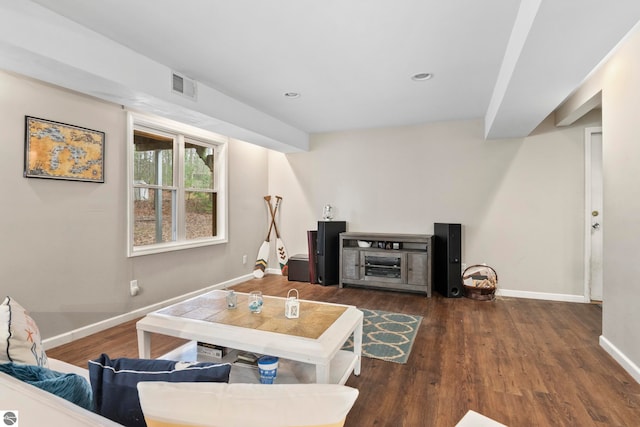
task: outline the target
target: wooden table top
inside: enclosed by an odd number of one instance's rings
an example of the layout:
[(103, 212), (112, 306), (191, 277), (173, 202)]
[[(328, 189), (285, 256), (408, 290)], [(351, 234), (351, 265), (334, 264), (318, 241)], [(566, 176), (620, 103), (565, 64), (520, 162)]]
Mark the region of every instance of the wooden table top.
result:
[(248, 294), (236, 292), (237, 298), (237, 309), (227, 309), (226, 297), (227, 291), (215, 290), (186, 301), (178, 303), (158, 311), (158, 314), (253, 329), (313, 339), (317, 339), (347, 310), (349, 306), (326, 303), (322, 303), (300, 300), (299, 318), (295, 319), (285, 318), (285, 298), (264, 296), (264, 304), (261, 313), (250, 313), (248, 306)]

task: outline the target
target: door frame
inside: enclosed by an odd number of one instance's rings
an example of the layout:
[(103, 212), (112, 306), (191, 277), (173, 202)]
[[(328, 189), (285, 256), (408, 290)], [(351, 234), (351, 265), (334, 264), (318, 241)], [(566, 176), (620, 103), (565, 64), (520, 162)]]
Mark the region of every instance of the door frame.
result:
[(597, 127), (587, 127), (584, 132), (585, 178), (585, 199), (584, 212), (585, 216), (584, 227), (584, 302), (588, 303), (591, 302), (591, 251), (591, 239), (592, 235), (590, 225), (592, 220), (591, 209), (591, 205), (592, 199), (591, 195), (592, 187), (591, 183), (592, 175), (591, 165), (592, 159), (591, 151), (592, 137), (593, 134), (602, 134), (602, 126)]

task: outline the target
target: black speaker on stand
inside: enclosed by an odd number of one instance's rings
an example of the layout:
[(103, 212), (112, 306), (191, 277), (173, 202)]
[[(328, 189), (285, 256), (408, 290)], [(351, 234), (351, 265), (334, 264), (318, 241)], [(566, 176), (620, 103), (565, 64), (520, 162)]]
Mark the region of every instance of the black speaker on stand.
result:
[(317, 240), (317, 279), (320, 284), (325, 286), (339, 283), (339, 261), (340, 257), (339, 242), (339, 234), (346, 231), (346, 221), (318, 221)]
[(461, 233), (462, 229), (461, 224), (435, 223), (434, 228), (434, 284), (437, 291), (446, 297), (451, 298), (462, 296), (461, 260), (462, 242)]

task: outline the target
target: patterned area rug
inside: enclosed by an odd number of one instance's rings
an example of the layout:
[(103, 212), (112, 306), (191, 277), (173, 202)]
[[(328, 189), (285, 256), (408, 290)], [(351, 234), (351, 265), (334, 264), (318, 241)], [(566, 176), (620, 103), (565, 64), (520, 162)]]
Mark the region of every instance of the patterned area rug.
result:
[[(363, 337), (363, 346), (362, 350), (363, 356), (404, 364), (408, 358), (416, 335), (419, 327), (422, 321), (422, 316), (412, 315), (375, 310), (361, 309), (364, 314)], [(353, 337), (351, 337), (342, 348), (346, 350), (353, 350)]]

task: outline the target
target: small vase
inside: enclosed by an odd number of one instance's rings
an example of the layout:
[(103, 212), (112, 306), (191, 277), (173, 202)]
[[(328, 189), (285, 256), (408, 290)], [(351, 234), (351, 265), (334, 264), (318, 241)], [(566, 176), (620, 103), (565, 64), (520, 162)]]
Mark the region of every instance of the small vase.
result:
[(328, 204), (324, 206), (323, 210), (323, 214), (322, 216), (324, 221), (331, 221), (333, 218), (334, 217), (333, 208), (331, 205)]

